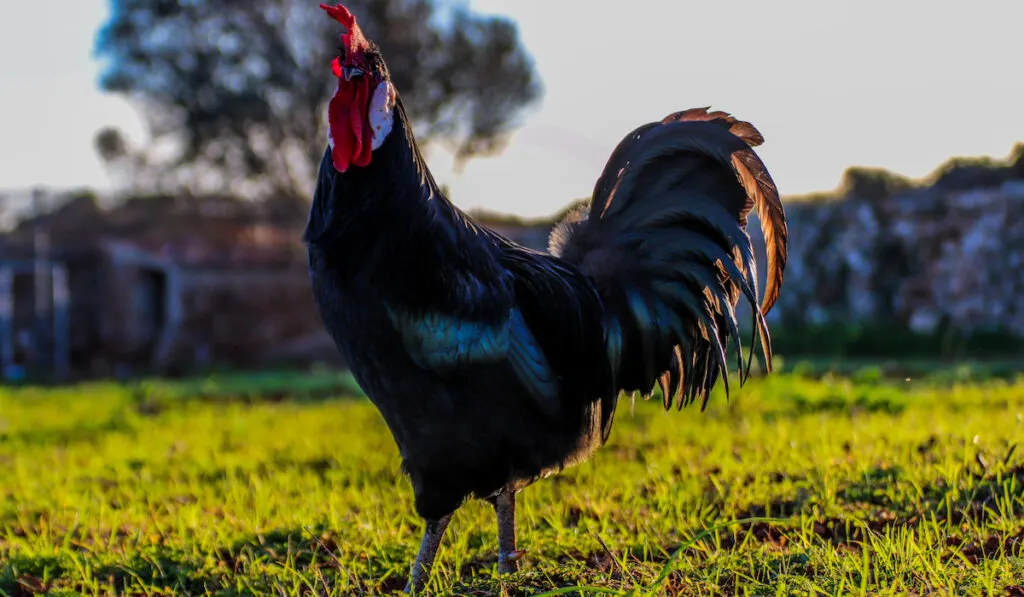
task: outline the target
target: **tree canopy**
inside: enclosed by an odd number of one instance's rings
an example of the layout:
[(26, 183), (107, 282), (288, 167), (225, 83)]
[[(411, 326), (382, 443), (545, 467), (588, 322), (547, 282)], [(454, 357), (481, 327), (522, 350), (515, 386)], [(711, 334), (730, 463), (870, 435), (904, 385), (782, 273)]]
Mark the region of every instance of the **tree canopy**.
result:
[[(325, 107), (337, 85), (330, 68), (342, 29), (319, 9), (317, 0), (111, 0), (111, 18), (99, 31), (95, 49), (104, 63), (100, 83), (105, 90), (125, 95), (136, 102), (151, 132), (150, 144), (137, 153), (147, 157), (126, 160), (131, 150), (115, 130), (100, 131), (96, 140), (97, 149), (109, 163), (159, 169), (158, 184), (221, 191), (231, 189), (255, 195), (285, 194), (307, 196), (326, 141)], [(519, 40), (516, 24), (503, 17), (472, 14), (462, 4), (435, 0), (349, 0), (345, 3), (356, 15), (367, 37), (378, 44), (421, 140), (441, 142), (453, 149), (460, 160), (499, 149), (524, 108), (539, 98), (542, 90), (532, 60)]]

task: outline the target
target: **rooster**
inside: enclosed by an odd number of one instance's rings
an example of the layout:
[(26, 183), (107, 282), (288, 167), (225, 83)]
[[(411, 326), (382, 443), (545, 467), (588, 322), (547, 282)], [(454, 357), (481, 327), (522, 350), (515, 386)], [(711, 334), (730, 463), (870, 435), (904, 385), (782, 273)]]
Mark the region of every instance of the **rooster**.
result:
[[(339, 85), (328, 107), (328, 136), (305, 232), (312, 286), (320, 316), (355, 378), (382, 415), (397, 444), (425, 530), (406, 590), (417, 591), (424, 585), (452, 514), (468, 497), (490, 501), (497, 513), (499, 575), (516, 571), (522, 551), (516, 547), (516, 492), (545, 477), (588, 459), (608, 439), (620, 392), (650, 394), (660, 384), (665, 409), (706, 400), (720, 377), (728, 392), (728, 361), (735, 359), (741, 384), (749, 374), (755, 346), (751, 345), (745, 368), (735, 309), (741, 296), (750, 303), (764, 369), (771, 371), (771, 346), (764, 317), (779, 295), (786, 259), (787, 227), (776, 186), (752, 148), (764, 141), (753, 125), (705, 108), (682, 111), (635, 129), (614, 150), (595, 186), (590, 204), (569, 213), (551, 232), (549, 254), (527, 249), (474, 222), (445, 198), (419, 152), (407, 114), (378, 49), (362, 33), (355, 18), (344, 6), (320, 6), (346, 29), (333, 69)], [(746, 232), (747, 217), (756, 207), (766, 242), (768, 273), (763, 301), (759, 294), (752, 243)]]

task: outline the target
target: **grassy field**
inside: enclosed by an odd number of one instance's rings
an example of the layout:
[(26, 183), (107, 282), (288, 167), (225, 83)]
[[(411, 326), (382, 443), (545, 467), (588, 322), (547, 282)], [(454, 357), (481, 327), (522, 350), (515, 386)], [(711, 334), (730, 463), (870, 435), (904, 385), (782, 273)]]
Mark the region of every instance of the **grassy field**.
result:
[[(519, 499), (520, 546), (528, 550), (521, 573), (506, 579), (495, 578), (496, 530), (491, 506), (473, 502), (458, 511), (440, 554), (430, 588), (435, 594), (487, 595), (506, 590), (512, 594), (739, 595), (958, 594), (1024, 595), (1024, 450), (1015, 446), (1024, 436), (1024, 378), (980, 378), (970, 370), (946, 369), (933, 376), (894, 379), (878, 367), (822, 377), (820, 367), (807, 366), (751, 384), (727, 401), (717, 395), (703, 415), (696, 407), (666, 414), (653, 402), (622, 403), (611, 443), (592, 461), (525, 490)], [(193, 381), (87, 385), (58, 389), (0, 389), (0, 594), (168, 594), (377, 595), (402, 587), (420, 537), (421, 524), (413, 512), (410, 487), (399, 471), (398, 453), (379, 416), (343, 375), (271, 375)]]

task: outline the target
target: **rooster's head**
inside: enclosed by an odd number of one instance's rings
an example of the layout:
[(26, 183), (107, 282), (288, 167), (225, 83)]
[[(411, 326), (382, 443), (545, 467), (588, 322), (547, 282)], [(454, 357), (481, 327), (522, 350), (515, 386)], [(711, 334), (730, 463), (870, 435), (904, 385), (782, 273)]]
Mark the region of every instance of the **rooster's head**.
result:
[(392, 129), (396, 92), (389, 79), (387, 69), (376, 47), (365, 38), (352, 13), (342, 5), (332, 6), (320, 4), (327, 14), (344, 26), (347, 32), (341, 36), (339, 55), (332, 62), (333, 73), (338, 79), (338, 87), (328, 107), (328, 143), (331, 148), (333, 165), (338, 171), (344, 172), (352, 165), (364, 167), (370, 164), (373, 150), (379, 148)]

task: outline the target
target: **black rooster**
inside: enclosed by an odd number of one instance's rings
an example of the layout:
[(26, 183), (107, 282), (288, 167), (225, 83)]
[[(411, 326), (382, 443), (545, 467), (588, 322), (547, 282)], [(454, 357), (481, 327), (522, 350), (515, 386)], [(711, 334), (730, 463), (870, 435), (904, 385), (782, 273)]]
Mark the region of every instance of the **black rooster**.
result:
[[(427, 526), (410, 581), (411, 590), (422, 588), (451, 515), (468, 496), (487, 500), (497, 508), (500, 573), (516, 570), (515, 493), (537, 480), (587, 459), (608, 438), (620, 390), (648, 394), (660, 382), (666, 408), (706, 399), (720, 375), (728, 390), (727, 360), (735, 357), (742, 382), (751, 365), (744, 367), (734, 308), (742, 295), (750, 302), (766, 368), (771, 368), (771, 349), (764, 316), (778, 296), (786, 259), (787, 222), (774, 183), (752, 148), (764, 140), (755, 128), (724, 113), (694, 108), (633, 130), (616, 148), (596, 184), (590, 206), (570, 214), (552, 231), (549, 255), (526, 249), (471, 221), (442, 195), (417, 147), (405, 110), (376, 47), (365, 39), (347, 8), (321, 6), (348, 30), (333, 68), (340, 83), (328, 109), (330, 130), (305, 234), (312, 285), (322, 318), (353, 373), (390, 428), (414, 488), (416, 508)], [(746, 217), (756, 206), (768, 252), (767, 290), (760, 307), (752, 246), (746, 231)]]

